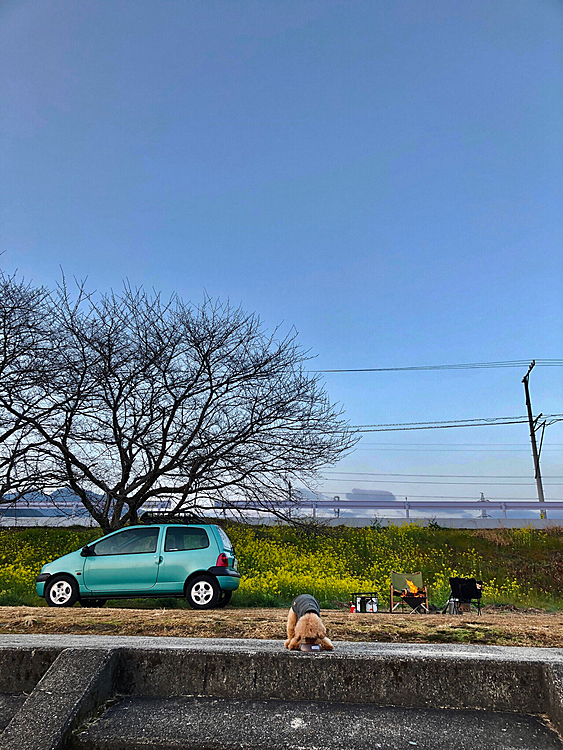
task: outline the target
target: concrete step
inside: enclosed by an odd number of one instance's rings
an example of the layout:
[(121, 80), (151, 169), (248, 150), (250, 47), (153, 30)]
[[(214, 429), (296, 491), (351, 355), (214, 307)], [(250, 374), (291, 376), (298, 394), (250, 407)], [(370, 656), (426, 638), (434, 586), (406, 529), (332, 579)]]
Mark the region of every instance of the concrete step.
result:
[(0, 693), (0, 732), (6, 727), (12, 718), (21, 707), (28, 696), (21, 694), (17, 695), (2, 693)]
[(182, 697), (167, 698), (128, 697), (110, 707), (88, 727), (75, 733), (72, 747), (76, 750), (217, 750), (342, 750), (436, 750), (440, 749), (473, 750), (477, 747), (507, 750), (563, 750), (563, 744), (559, 737), (541, 717), (488, 711), (379, 707), (363, 704), (269, 700), (265, 701)]

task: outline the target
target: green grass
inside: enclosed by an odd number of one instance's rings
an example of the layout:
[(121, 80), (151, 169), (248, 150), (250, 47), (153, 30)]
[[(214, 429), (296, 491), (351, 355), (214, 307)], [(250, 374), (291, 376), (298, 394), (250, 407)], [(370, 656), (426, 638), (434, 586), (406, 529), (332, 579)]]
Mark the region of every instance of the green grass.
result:
[[(563, 607), (563, 528), (555, 527), (546, 530), (522, 529), (467, 530), (424, 527), (413, 524), (401, 527), (363, 528), (298, 529), (283, 526), (257, 527), (228, 523), (227, 530), (235, 545), (242, 577), (240, 589), (233, 596), (233, 604), (240, 606), (287, 606), (296, 594), (306, 592), (314, 594), (324, 606), (337, 606), (348, 601), (351, 591), (379, 591), (381, 601), (387, 601), (391, 569), (406, 573), (421, 570), (429, 587), (430, 601), (439, 605), (445, 601), (449, 592), (448, 578), (453, 575), (481, 578), (485, 583), (484, 603), (557, 610)], [(96, 530), (35, 528), (22, 530), (0, 530), (0, 605), (39, 605), (45, 603), (35, 595), (35, 577), (44, 563), (83, 546), (102, 533)], [(182, 600), (141, 600), (117, 603), (121, 606), (184, 606)]]

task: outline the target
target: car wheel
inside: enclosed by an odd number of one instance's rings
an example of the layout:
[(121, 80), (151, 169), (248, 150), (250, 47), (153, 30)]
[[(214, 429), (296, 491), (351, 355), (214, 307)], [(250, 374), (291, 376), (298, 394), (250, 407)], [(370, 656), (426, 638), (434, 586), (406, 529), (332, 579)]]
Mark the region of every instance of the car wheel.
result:
[(217, 608), (222, 608), (226, 606), (230, 603), (232, 596), (232, 591), (224, 591), (221, 595), (217, 604), (216, 605)]
[(210, 609), (216, 607), (220, 597), (221, 591), (217, 582), (213, 577), (201, 575), (193, 578), (188, 583), (186, 587), (186, 599), (191, 608), (196, 609)]
[(107, 600), (103, 599), (81, 599), (79, 604), (83, 607), (94, 607), (99, 608), (104, 606)]
[(71, 607), (75, 604), (79, 597), (79, 590), (78, 585), (74, 579), (69, 576), (57, 576), (48, 582), (46, 589), (45, 596), (48, 606), (53, 607)]

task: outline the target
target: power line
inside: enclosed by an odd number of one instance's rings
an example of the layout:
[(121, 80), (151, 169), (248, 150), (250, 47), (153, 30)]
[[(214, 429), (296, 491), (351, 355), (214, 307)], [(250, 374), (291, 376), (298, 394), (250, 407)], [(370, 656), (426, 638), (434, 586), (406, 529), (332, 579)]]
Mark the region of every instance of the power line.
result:
[[(492, 417), (457, 420), (423, 422), (401, 423), (388, 423), (368, 425), (355, 425), (351, 427), (354, 431), (365, 433), (372, 432), (395, 431), (406, 431), (426, 429), (444, 429), (462, 427), (476, 427), (528, 423), (528, 417), (524, 416), (515, 416), (513, 417)], [(563, 414), (550, 414), (541, 416), (545, 419), (552, 419), (559, 422)]]
[[(529, 479), (524, 475), (452, 475), (421, 474), (385, 473), (363, 472), (333, 471), (328, 471), (324, 474), (334, 475), (338, 474), (352, 476), (350, 475), (373, 476), (381, 477), (384, 476), (403, 477), (444, 478), (464, 478), (475, 479), (479, 478), (506, 479)], [(550, 479), (563, 479), (563, 476), (552, 476), (544, 477)]]
[[(318, 373), (343, 373), (366, 372), (396, 372), (419, 371), (446, 370), (492, 369), (495, 368), (508, 368), (523, 367), (529, 365), (530, 359), (524, 360), (502, 361), (492, 362), (470, 363), (444, 364), (419, 366), (397, 367), (363, 368), (351, 368), (316, 370), (310, 371)], [(563, 366), (563, 359), (536, 359), (536, 366)]]
[(504, 425), (525, 424), (527, 420), (515, 420), (513, 421), (486, 422), (465, 424), (456, 423), (446, 424), (426, 424), (418, 426), (406, 427), (389, 427), (367, 428), (354, 428), (357, 432), (368, 433), (373, 432), (396, 431), (408, 431), (428, 429), (448, 429), (466, 427), (500, 426)]
[[(387, 451), (410, 452), (449, 452), (462, 452), (466, 453), (473, 452), (487, 452), (492, 453), (509, 452), (528, 453), (531, 449), (507, 449), (463, 448), (442, 448), (444, 449), (436, 448), (385, 448), (370, 448), (356, 447), (353, 451)], [(543, 447), (542, 452), (549, 451), (556, 451), (561, 452), (561, 449)]]
[[(404, 485), (408, 484), (425, 485), (461, 486), (490, 486), (494, 485), (502, 487), (511, 487), (515, 486), (534, 487), (534, 483), (524, 483), (510, 482), (506, 483), (481, 481), (482, 482), (439, 482), (408, 480), (380, 480), (360, 479), (356, 478), (346, 479), (339, 477), (337, 481), (342, 481), (362, 483), (391, 484), (397, 484)], [(561, 486), (561, 483), (545, 485), (557, 487)]]
[[(421, 421), (406, 423), (392, 423), (370, 424), (359, 425), (353, 426), (353, 429), (361, 430), (361, 428), (399, 427), (417, 425), (440, 425), (459, 424), (481, 422), (488, 424), (493, 424), (501, 420), (528, 420), (527, 415), (518, 415), (516, 416), (506, 416), (448, 420), (441, 420)], [(559, 417), (563, 417), (563, 414), (546, 414), (541, 417), (548, 419)]]
[[(385, 442), (372, 443), (362, 440), (362, 445), (383, 446), (433, 446), (439, 446), (443, 447), (452, 446), (472, 446), (476, 447), (481, 446), (491, 447), (502, 446), (518, 446), (524, 448), (529, 448), (529, 444), (515, 443), (426, 443), (383, 443)], [(555, 443), (551, 442), (550, 446), (563, 446), (563, 443)]]

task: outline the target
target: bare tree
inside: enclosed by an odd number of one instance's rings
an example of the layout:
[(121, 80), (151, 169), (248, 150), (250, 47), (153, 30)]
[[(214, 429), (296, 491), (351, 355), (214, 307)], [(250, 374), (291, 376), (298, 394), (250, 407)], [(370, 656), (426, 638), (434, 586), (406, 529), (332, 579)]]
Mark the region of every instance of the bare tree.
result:
[(307, 355), (297, 344), (295, 333), (267, 335), (257, 316), (207, 298), (201, 306), (187, 305), (175, 296), (168, 302), (131, 288), (94, 299), (81, 286), (74, 300), (63, 284), (50, 299), (49, 331), (55, 333), (48, 352), (48, 373), (43, 358), (35, 378), (29, 378), (4, 406), (9, 415), (34, 433), (34, 451), (40, 445), (38, 462), (52, 486), (54, 480), (71, 488), (105, 532), (137, 520), (139, 508), (150, 499), (172, 499), (175, 510), (199, 514), (218, 500), (226, 507), (238, 507), (241, 500), (250, 508), (272, 510), (280, 498), (287, 499), (288, 481), (314, 484), (320, 470), (340, 458), (357, 441), (338, 409), (331, 405), (318, 377), (304, 371)]
[(48, 313), (48, 292), (43, 288), (35, 288), (25, 281), (0, 273), (0, 503), (10, 503), (19, 499), (27, 492), (36, 489), (38, 482), (43, 479), (43, 469), (38, 466), (40, 441), (23, 413), (11, 410), (11, 406), (18, 393), (27, 390), (31, 381), (35, 381), (43, 368), (45, 354), (50, 348)]

